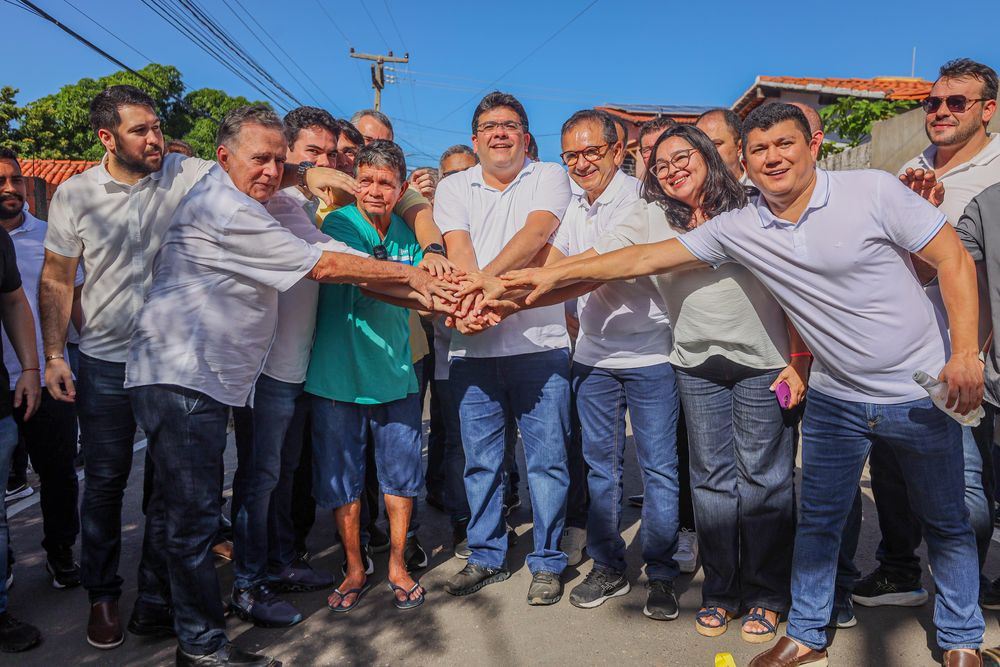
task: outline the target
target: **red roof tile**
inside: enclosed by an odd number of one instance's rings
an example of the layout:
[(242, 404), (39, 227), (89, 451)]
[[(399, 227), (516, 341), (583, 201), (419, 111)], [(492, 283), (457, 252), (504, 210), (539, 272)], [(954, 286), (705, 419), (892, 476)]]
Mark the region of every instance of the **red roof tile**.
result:
[(758, 76), (753, 85), (738, 98), (731, 108), (743, 116), (764, 101), (765, 95), (762, 89), (773, 88), (821, 93), (828, 95), (869, 97), (898, 100), (920, 100), (928, 95), (933, 83), (920, 78), (906, 77), (877, 77), (869, 79), (851, 78), (826, 78), (779, 76)]
[(95, 161), (46, 159), (21, 159), (20, 164), (23, 175), (29, 177), (40, 177), (53, 186), (57, 186), (72, 177), (100, 163)]

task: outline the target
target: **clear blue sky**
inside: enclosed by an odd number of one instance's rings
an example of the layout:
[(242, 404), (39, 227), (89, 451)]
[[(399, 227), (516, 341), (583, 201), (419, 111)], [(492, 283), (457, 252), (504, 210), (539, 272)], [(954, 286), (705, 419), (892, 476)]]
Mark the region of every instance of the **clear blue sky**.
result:
[[(396, 134), (410, 156), (410, 165), (433, 163), (443, 149), (455, 143), (469, 143), (471, 114), (482, 93), (493, 86), (516, 94), (526, 107), (544, 159), (557, 159), (559, 124), (575, 110), (611, 102), (729, 106), (759, 75), (862, 77), (910, 74), (912, 47), (917, 47), (916, 74), (932, 80), (941, 62), (966, 55), (1000, 69), (1000, 41), (995, 37), (1000, 8), (995, 1), (827, 2), (800, 1), (667, 3), (660, 0), (613, 0), (583, 1), (423, 2), (388, 0), (198, 0), (270, 73), (304, 103), (322, 105), (338, 116), (372, 104), (368, 63), (348, 58), (348, 51), (410, 53), (411, 63), (383, 93), (383, 110), (396, 121)], [(178, 66), (189, 89), (211, 87), (257, 99), (262, 96), (210, 58), (138, 0), (34, 0), (36, 4), (137, 70), (150, 61)], [(63, 84), (110, 73), (117, 68), (48, 23), (6, 2), (0, 2), (0, 17), (9, 54), (7, 70), (0, 83), (20, 88), (20, 104), (55, 91)], [(240, 3), (292, 57), (302, 72), (268, 42), (265, 49), (226, 6), (240, 10)], [(74, 5), (102, 25), (106, 32), (78, 12)], [(280, 66), (277, 55), (305, 87)], [(323, 87), (313, 91), (310, 78)], [(143, 54), (130, 50), (116, 36)], [(258, 27), (240, 11), (247, 24)]]

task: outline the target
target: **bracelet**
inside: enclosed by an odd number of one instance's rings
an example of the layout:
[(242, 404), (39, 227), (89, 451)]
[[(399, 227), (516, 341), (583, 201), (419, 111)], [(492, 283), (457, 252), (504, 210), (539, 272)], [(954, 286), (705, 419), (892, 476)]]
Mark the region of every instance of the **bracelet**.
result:
[(45, 356), (45, 360), (46, 362), (57, 359), (64, 359), (64, 355), (62, 354), (51, 354)]
[(40, 372), (40, 369), (38, 368), (21, 368), (22, 372), (32, 371), (39, 372)]
[(813, 357), (812, 353), (807, 351), (805, 352), (790, 353), (790, 358), (801, 357)]

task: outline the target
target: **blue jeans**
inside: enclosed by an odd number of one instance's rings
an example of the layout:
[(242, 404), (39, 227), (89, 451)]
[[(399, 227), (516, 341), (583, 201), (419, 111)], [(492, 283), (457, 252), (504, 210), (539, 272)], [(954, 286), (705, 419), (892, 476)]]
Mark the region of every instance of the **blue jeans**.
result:
[(255, 384), (254, 407), (237, 408), (234, 412), (238, 464), (233, 484), (232, 512), (234, 557), (233, 564), (235, 586), (243, 590), (266, 581), (271, 538), (276, 517), (271, 510), (272, 495), (283, 478), (289, 486), (299, 459), (300, 449), (285, 453), (286, 435), (295, 412), (296, 400), (302, 393), (304, 383), (286, 383), (262, 374)]
[(964, 499), (961, 427), (934, 406), (929, 398), (891, 405), (852, 402), (836, 399), (810, 389), (802, 426), (802, 476), (799, 521), (796, 531), (792, 575), (792, 600), (787, 635), (813, 649), (822, 649), (828, 644), (825, 628), (831, 616), (839, 549), (844, 528), (855, 498), (865, 460), (873, 448), (890, 448), (895, 454), (907, 482), (909, 503), (923, 525), (936, 589), (934, 619), (941, 649), (979, 648), (986, 627), (978, 604), (979, 578), (976, 545)]
[(673, 581), (680, 571), (673, 557), (677, 547), (679, 482), (676, 437), (679, 403), (673, 368), (667, 363), (631, 369), (596, 368), (573, 362), (572, 377), (582, 434), (582, 455), (590, 469), (586, 479), (591, 497), (587, 524), (587, 550), (597, 567), (620, 573), (626, 570), (625, 552), (626, 546), (620, 532), (626, 435), (626, 408), (629, 412), (644, 488), (644, 497), (640, 535), (647, 578)]
[[(124, 388), (125, 364), (100, 360), (80, 353), (76, 400), (84, 461), (85, 483), (80, 513), (81, 529), (81, 579), (92, 603), (104, 600), (116, 600), (120, 597), (123, 580), (118, 574), (121, 545), (122, 502), (132, 465), (136, 420), (128, 394)], [(155, 534), (165, 528), (151, 513), (147, 513), (138, 576), (139, 598), (151, 604), (165, 604), (170, 597), (166, 563), (161, 551), (152, 546), (163, 537)], [(147, 454), (146, 466), (153, 465)]]
[(788, 609), (795, 508), (793, 480), (794, 462), (792, 431), (769, 387), (780, 372), (752, 369), (718, 358), (691, 369), (676, 369), (677, 383), (687, 422), (692, 492), (700, 555), (704, 569), (703, 606), (719, 606), (735, 614), (743, 607), (761, 606), (781, 613)]
[[(0, 479), (6, 482), (10, 467), (13, 454), (18, 444), (18, 429), (13, 417), (9, 416), (0, 420)], [(9, 562), (8, 558), (9, 540), (9, 531), (6, 506), (2, 505), (0, 509), (0, 614), (6, 612), (8, 604), (8, 593), (6, 587), (6, 582), (9, 575)]]
[(445, 440), (443, 457), (444, 479), (444, 496), (446, 505), (450, 513), (453, 524), (469, 520), (470, 510), (464, 484), (465, 456), (462, 443), (459, 409), (459, 397), (455, 395), (454, 383), (450, 380), (434, 380), (435, 392), (440, 403)]
[(461, 431), (466, 460), (464, 479), (471, 514), (468, 530), (469, 546), (473, 553), (468, 562), (484, 567), (499, 568), (506, 564), (506, 531), (502, 513), (504, 486), (505, 433), (508, 415), (513, 415), (522, 436), (532, 503), (534, 549), (526, 558), (531, 573), (546, 571), (560, 574), (566, 565), (566, 555), (557, 547), (563, 527), (569, 481), (566, 448), (569, 431), (569, 411), (568, 350), (561, 349), (537, 353), (489, 358), (452, 358), (450, 368), (450, 381), (460, 402)]
[(149, 385), (129, 389), (138, 424), (147, 435), (149, 451), (155, 466), (153, 489), (147, 516), (159, 515), (164, 523), (163, 540), (157, 545), (166, 555), (175, 612), (175, 628), (180, 648), (189, 654), (202, 655), (215, 652), (227, 642), (221, 593), (211, 550), (219, 528), (219, 499), (222, 487), (229, 407), (198, 391), (169, 385)]
[[(288, 425), (282, 450), (281, 467), (277, 486), (272, 493), (269, 515), (269, 547), (268, 568), (273, 573), (279, 573), (296, 559), (300, 538), (304, 542), (305, 536), (300, 533), (306, 525), (311, 526), (315, 516), (315, 502), (312, 496), (311, 433), (311, 401), (309, 395), (303, 392), (295, 399), (295, 407), (292, 418)], [(300, 483), (306, 488), (297, 488)], [(303, 464), (308, 469), (302, 470)]]

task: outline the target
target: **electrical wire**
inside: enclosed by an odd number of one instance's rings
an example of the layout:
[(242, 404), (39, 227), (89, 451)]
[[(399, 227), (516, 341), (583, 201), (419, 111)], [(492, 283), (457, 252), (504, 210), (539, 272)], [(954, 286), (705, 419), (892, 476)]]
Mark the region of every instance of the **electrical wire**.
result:
[(149, 63), (153, 63), (153, 60), (109, 30), (103, 25), (94, 19), (74, 4), (68, 0), (63, 0), (64, 3), (68, 5), (84, 17), (103, 31), (141, 57)]

